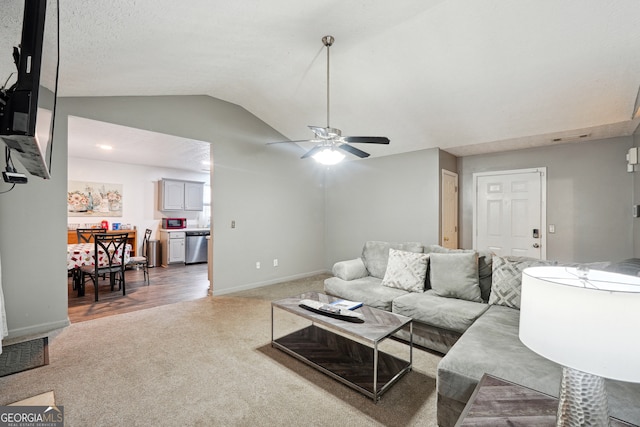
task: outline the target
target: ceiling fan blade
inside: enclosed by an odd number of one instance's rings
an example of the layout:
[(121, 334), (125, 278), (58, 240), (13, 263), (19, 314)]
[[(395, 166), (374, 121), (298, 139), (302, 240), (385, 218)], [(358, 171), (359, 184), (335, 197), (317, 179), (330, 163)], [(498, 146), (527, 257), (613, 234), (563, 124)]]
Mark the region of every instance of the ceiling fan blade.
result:
[(389, 138), (385, 137), (375, 137), (353, 136), (346, 136), (341, 138), (344, 142), (353, 143), (366, 143), (385, 144), (389, 144), (390, 142)]
[(370, 154), (356, 148), (345, 143), (338, 145), (337, 147), (341, 149), (357, 156), (361, 158), (365, 158), (370, 156)]
[(306, 152), (302, 157), (301, 155), (301, 159), (304, 159), (312, 156), (326, 147), (324, 147), (321, 145), (317, 145), (310, 150)]

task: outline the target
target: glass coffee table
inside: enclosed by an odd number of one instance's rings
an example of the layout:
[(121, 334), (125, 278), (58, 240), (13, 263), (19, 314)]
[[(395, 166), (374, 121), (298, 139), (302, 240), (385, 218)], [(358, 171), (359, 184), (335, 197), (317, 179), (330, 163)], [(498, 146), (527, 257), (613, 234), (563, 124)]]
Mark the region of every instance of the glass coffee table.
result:
[[(364, 305), (354, 311), (363, 315), (364, 323), (355, 323), (335, 318), (308, 310), (299, 306), (301, 300), (305, 299), (329, 303), (340, 299), (315, 292), (310, 292), (301, 295), (272, 302), (271, 309), (271, 340), (272, 346), (281, 350), (371, 398), (377, 402), (382, 394), (404, 375), (412, 369), (413, 343), (412, 319), (407, 317)], [(379, 350), (379, 344), (403, 328), (408, 328), (410, 337), (408, 348), (408, 361)], [(274, 317), (274, 308), (297, 316), (289, 322), (278, 320), (280, 325), (293, 331), (277, 338), (275, 337), (276, 321)]]

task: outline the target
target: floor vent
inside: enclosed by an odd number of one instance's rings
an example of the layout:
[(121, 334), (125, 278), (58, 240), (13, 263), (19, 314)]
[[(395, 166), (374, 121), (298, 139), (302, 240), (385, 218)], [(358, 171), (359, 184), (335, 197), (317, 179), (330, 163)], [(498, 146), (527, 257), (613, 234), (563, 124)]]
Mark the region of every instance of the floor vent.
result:
[(48, 337), (43, 337), (2, 347), (2, 354), (0, 354), (0, 377), (2, 377), (49, 364), (48, 349)]

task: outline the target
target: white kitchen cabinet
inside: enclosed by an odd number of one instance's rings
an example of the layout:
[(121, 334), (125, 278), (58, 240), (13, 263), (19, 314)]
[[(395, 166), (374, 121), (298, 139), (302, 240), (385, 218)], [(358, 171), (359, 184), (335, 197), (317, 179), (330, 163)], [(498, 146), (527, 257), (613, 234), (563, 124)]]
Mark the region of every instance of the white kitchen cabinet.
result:
[(162, 230), (160, 233), (160, 237), (162, 249), (162, 265), (166, 266), (173, 263), (185, 263), (185, 231), (168, 231)]
[(165, 211), (203, 211), (203, 197), (204, 183), (201, 182), (167, 179), (163, 178), (160, 182), (160, 210)]
[(163, 179), (161, 182), (162, 194), (162, 210), (183, 210), (184, 204), (184, 182), (182, 181), (167, 180)]
[(203, 210), (204, 183), (200, 182), (184, 182), (184, 210), (201, 211)]

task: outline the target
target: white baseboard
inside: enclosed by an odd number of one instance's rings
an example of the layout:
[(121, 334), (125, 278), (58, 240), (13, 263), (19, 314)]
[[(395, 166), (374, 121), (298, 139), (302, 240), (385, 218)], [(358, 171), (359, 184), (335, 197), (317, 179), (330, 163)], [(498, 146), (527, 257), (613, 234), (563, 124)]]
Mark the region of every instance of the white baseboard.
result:
[(13, 329), (9, 329), (9, 335), (2, 340), (2, 345), (7, 345), (22, 342), (41, 337), (46, 336), (55, 331), (68, 327), (70, 324), (68, 317), (67, 319), (54, 322), (45, 323), (22, 328)]
[(331, 273), (327, 270), (320, 270), (316, 271), (298, 274), (290, 276), (282, 277), (266, 281), (255, 282), (221, 290), (216, 290), (214, 284), (213, 296), (218, 296), (262, 287), (293, 280), (301, 279), (309, 277), (320, 274)]

